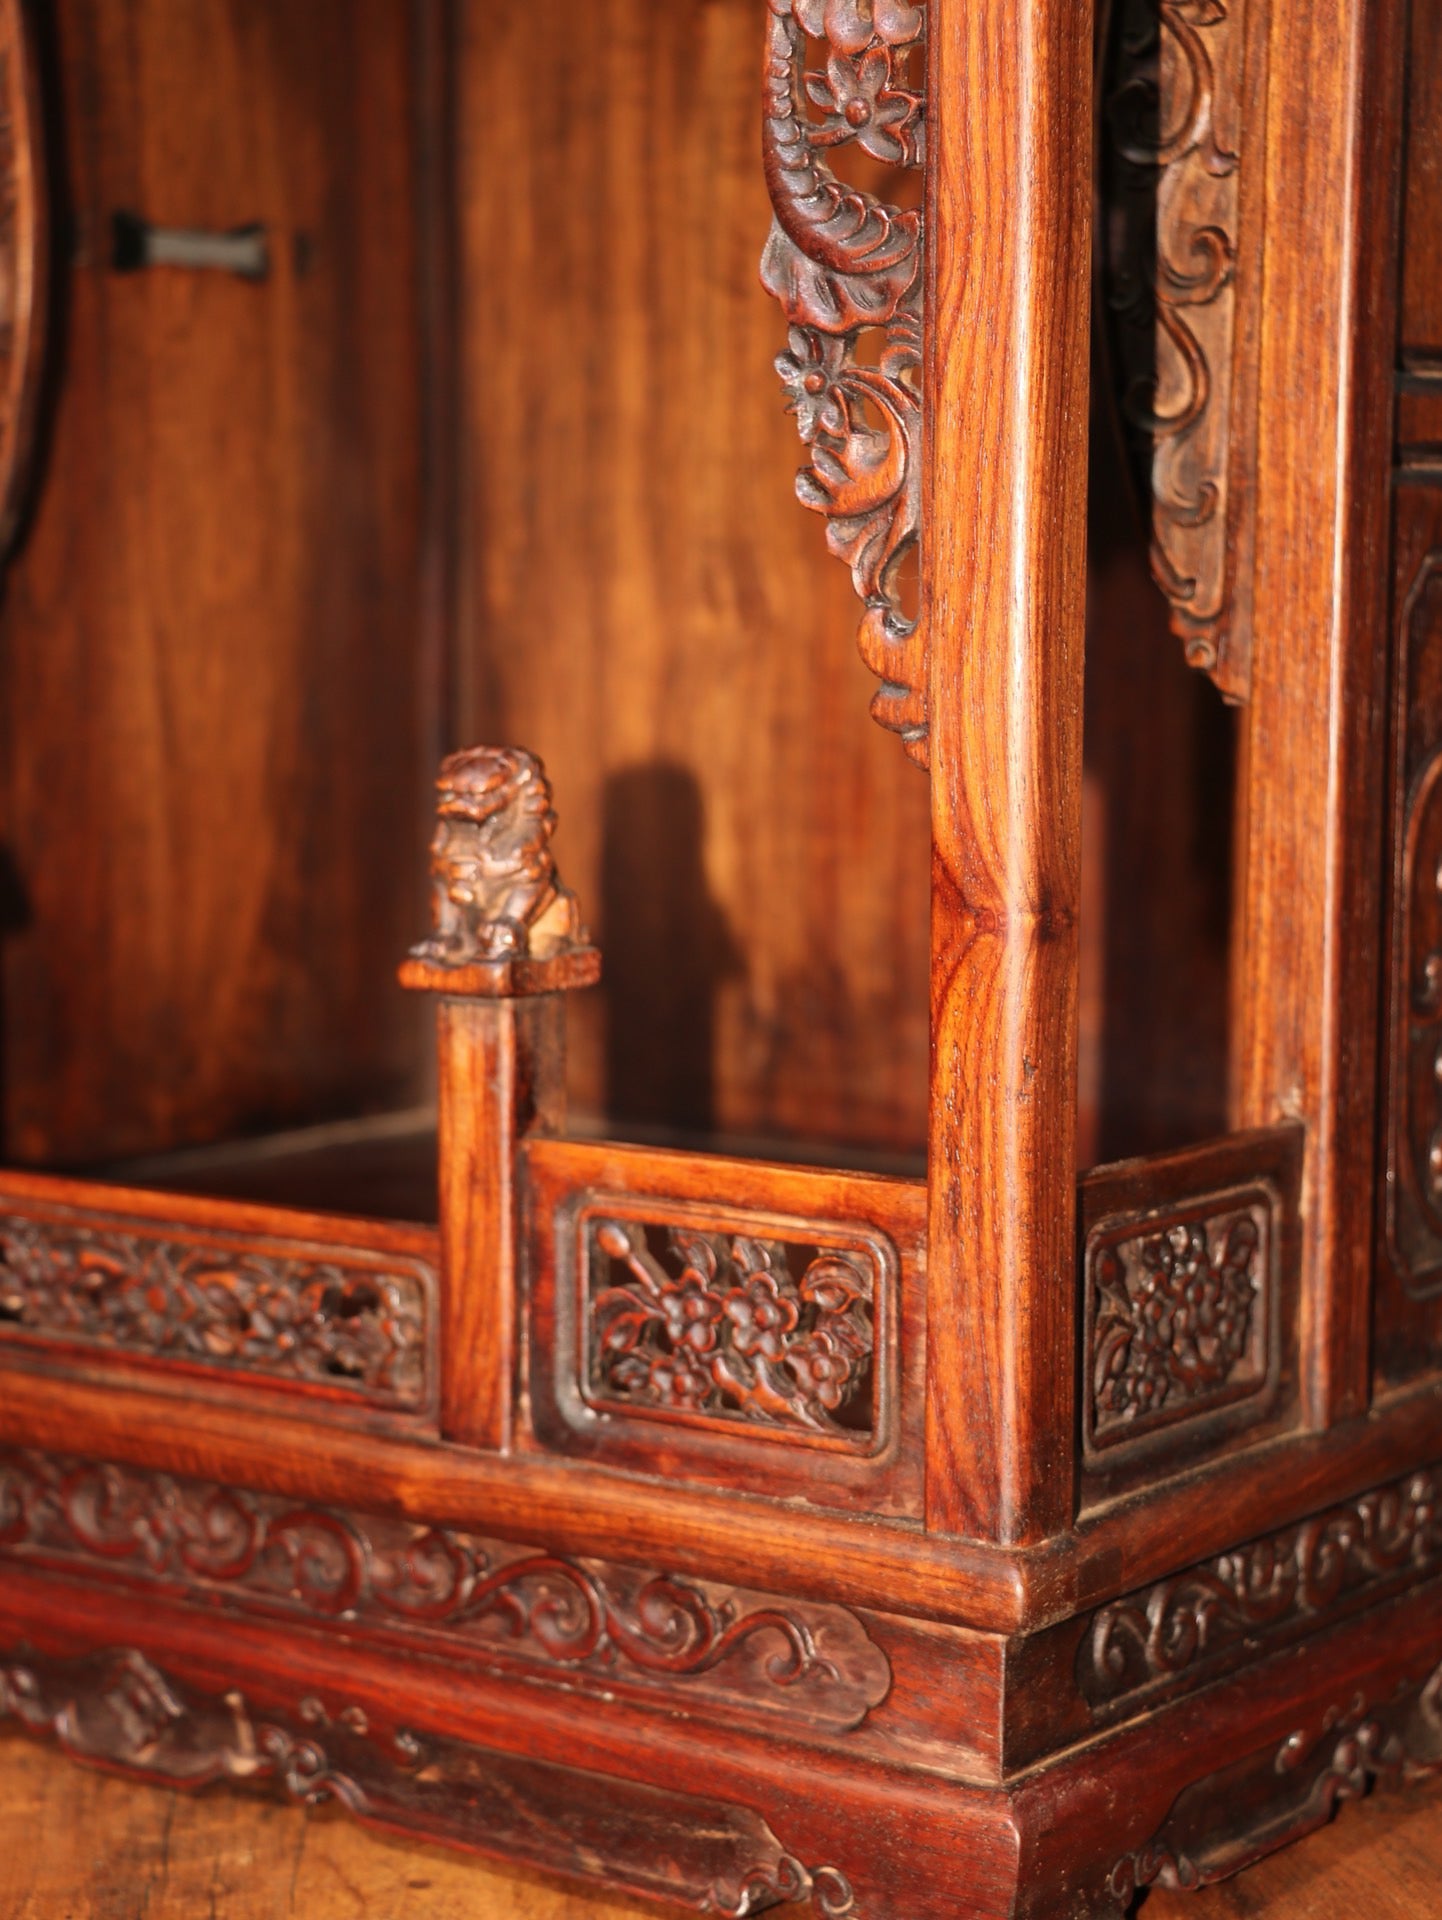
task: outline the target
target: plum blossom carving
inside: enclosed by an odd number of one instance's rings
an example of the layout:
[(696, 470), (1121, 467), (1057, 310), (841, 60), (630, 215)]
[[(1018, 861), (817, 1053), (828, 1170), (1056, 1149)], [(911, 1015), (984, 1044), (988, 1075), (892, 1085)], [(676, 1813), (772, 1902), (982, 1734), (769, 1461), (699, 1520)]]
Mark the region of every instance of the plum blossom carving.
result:
[(1105, 1242), (1093, 1249), (1089, 1264), (1094, 1295), (1092, 1338), (1092, 1427), (1099, 1441), (1118, 1428), (1145, 1421), (1177, 1403), (1200, 1404), (1237, 1385), (1256, 1384), (1261, 1377), (1259, 1298), (1264, 1282), (1263, 1237), (1254, 1209), (1226, 1215), (1178, 1220), (1154, 1230)]
[(761, 1423), (855, 1434), (858, 1426), (837, 1416), (858, 1406), (874, 1360), (873, 1281), (862, 1259), (845, 1252), (821, 1251), (794, 1277), (784, 1245), (748, 1237), (671, 1228), (665, 1237), (664, 1255), (657, 1257), (641, 1224), (604, 1220), (592, 1225), (589, 1266), (591, 1295), (590, 1386), (592, 1398), (644, 1410), (733, 1417)]
[[(825, 155), (851, 145), (883, 163), (917, 169), (923, 162), (925, 101), (909, 80), (924, 32), (925, 9), (889, 0), (768, 0), (763, 152), (774, 218), (762, 261), (762, 281), (783, 307), (789, 324), (789, 350), (775, 362), (811, 462), (797, 475), (797, 497), (828, 520), (828, 547), (847, 563), (866, 610), (858, 639), (863, 658), (882, 683), (871, 705), (874, 718), (900, 735), (909, 755), (924, 766), (927, 756), (925, 639), (905, 604), (902, 569), (920, 540), (922, 226), (919, 213), (894, 207), (834, 176)], [(878, 366), (860, 364), (862, 335), (879, 329), (883, 336)], [(808, 66), (814, 42), (826, 47), (822, 67)]]
[(895, 61), (889, 47), (873, 42), (858, 59), (832, 51), (823, 73), (807, 73), (805, 85), (809, 99), (823, 113), (821, 122), (812, 135), (813, 145), (819, 148), (854, 142), (879, 161), (900, 165), (915, 164), (920, 157), (922, 100), (917, 94), (895, 85)]

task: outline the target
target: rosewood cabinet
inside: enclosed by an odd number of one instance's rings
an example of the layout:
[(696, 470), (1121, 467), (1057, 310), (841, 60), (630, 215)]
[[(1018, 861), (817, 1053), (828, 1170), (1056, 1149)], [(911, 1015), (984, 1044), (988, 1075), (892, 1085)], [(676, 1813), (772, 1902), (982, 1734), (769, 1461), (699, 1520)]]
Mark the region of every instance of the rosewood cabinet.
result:
[(1329, 1819), (1342, 1801), (1442, 1765), (1442, 266), (1442, 14), (1433, 0), (1110, 0), (532, 0), (374, 0), (293, 10), (274, 0), (0, 4), (4, 782), (0, 1411), (0, 1714), (86, 1760), (183, 1786), (250, 1785), (701, 1912), (751, 1914), (799, 1900), (830, 1920), (1118, 1920), (1146, 1888), (1210, 1883)]

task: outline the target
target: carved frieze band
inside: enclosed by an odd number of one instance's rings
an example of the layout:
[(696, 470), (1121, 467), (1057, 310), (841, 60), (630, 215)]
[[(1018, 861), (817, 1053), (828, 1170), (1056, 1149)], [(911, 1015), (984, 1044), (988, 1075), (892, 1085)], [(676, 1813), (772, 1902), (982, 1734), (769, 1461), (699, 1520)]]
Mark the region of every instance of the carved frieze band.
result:
[(290, 1503), (281, 1498), (111, 1466), (19, 1453), (0, 1456), (0, 1554), (137, 1580), (186, 1596), (219, 1597), (238, 1607), (403, 1633), (406, 1641), (540, 1674), (665, 1690), (681, 1705), (680, 1695), (834, 1731), (854, 1727), (887, 1696), (889, 1663), (854, 1615), (839, 1607), (776, 1602), (750, 1591), (546, 1553), (453, 1530)]
[(1163, 1429), (1172, 1429), (1265, 1392), (1272, 1380), (1275, 1308), (1272, 1250), (1275, 1197), (1265, 1188), (1251, 1187), (1202, 1199), (1170, 1213), (1102, 1222), (1089, 1232), (1084, 1256), (1088, 1382), (1085, 1406), (1086, 1453), (1099, 1456)]
[(361, 1818), (505, 1855), (544, 1870), (605, 1879), (607, 1886), (713, 1914), (741, 1916), (809, 1896), (817, 1913), (840, 1920), (857, 1912), (846, 1878), (832, 1866), (810, 1870), (785, 1851), (764, 1819), (749, 1809), (686, 1794), (381, 1724), (358, 1703), (328, 1704), (316, 1694), (304, 1695), (293, 1709), (257, 1711), (239, 1688), (218, 1696), (177, 1680), (136, 1648), (122, 1648), (68, 1660), (46, 1656), (22, 1647), (0, 1662), (0, 1720), (55, 1739), (72, 1755), (160, 1782), (193, 1788), (215, 1782), (262, 1784), (307, 1805), (331, 1800)]
[(1401, 607), (1396, 695), (1392, 956), (1390, 992), (1390, 1085), (1387, 1106), (1389, 1176), (1385, 1189), (1390, 1256), (1411, 1293), (1423, 1297), (1442, 1287), (1442, 551), (1434, 549), (1423, 557)]
[(1421, 1681), (1398, 1689), (1387, 1701), (1369, 1706), (1362, 1697), (1328, 1709), (1317, 1724), (1295, 1730), (1277, 1747), (1267, 1749), (1221, 1776), (1199, 1782), (1181, 1795), (1159, 1832), (1144, 1846), (1123, 1857), (1113, 1869), (1107, 1886), (1118, 1916), (1128, 1913), (1138, 1891), (1152, 1886), (1193, 1891), (1236, 1874), (1277, 1849), (1327, 1824), (1341, 1803), (1362, 1797), (1375, 1785), (1401, 1786), (1442, 1770), (1442, 1669), (1440, 1665)]
[(1099, 1610), (1080, 1651), (1079, 1683), (1091, 1703), (1107, 1706), (1185, 1675), (1192, 1681), (1265, 1652), (1442, 1568), (1442, 1517), (1437, 1469), (1416, 1473), (1278, 1533), (1257, 1540)]
[(810, 460), (797, 477), (797, 496), (826, 519), (828, 548), (848, 565), (865, 611), (858, 641), (864, 661), (882, 682), (870, 708), (877, 721), (900, 734), (909, 756), (924, 766), (928, 757), (925, 633), (906, 604), (905, 564), (919, 544), (921, 511), (923, 220), (918, 210), (899, 208), (834, 172), (844, 155), (857, 159), (875, 185), (888, 170), (916, 171), (922, 168), (925, 107), (919, 71), (926, 9), (902, 0), (767, 0), (763, 152), (773, 220), (762, 261), (762, 282), (781, 304), (789, 324), (788, 347), (776, 364)]
[(587, 1397), (592, 1404), (679, 1418), (718, 1418), (866, 1440), (876, 1432), (873, 1370), (879, 1273), (870, 1250), (822, 1250), (746, 1235), (600, 1218), (588, 1222), (586, 1263), (589, 1316)]
[(420, 1408), (427, 1398), (429, 1333), (437, 1278), (428, 1264), (416, 1258), (157, 1225), (7, 1201), (0, 1212), (0, 1350), (7, 1341), (64, 1343), (326, 1387), (333, 1392), (401, 1408)]
[(1237, 368), (1242, 135), (1247, 0), (1114, 0), (1102, 86), (1105, 304), (1123, 415), (1149, 480), (1153, 572), (1170, 605), (1172, 624), (1192, 664), (1210, 672), (1229, 697), (1245, 698), (1249, 675), (1248, 640), (1235, 626), (1234, 512), (1245, 503), (1232, 501), (1233, 436), (1248, 430), (1238, 406), (1244, 385)]

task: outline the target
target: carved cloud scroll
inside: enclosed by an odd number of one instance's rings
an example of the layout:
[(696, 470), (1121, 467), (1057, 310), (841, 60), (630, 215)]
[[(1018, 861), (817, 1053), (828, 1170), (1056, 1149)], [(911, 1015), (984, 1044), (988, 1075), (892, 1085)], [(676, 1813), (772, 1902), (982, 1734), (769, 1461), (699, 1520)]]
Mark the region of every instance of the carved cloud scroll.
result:
[(924, 100), (911, 71), (920, 61), (926, 8), (899, 0), (768, 0), (763, 149), (774, 222), (762, 258), (762, 283), (779, 300), (789, 323), (788, 346), (776, 364), (810, 460), (796, 478), (799, 499), (826, 518), (828, 547), (848, 565), (865, 610), (859, 636), (861, 656), (882, 683), (871, 704), (873, 717), (900, 735), (909, 755), (924, 766), (927, 759), (926, 653), (923, 627), (905, 605), (904, 568), (919, 542), (920, 509), (923, 219), (837, 177), (828, 158), (846, 149), (884, 178), (887, 169), (915, 170), (923, 163)]
[(1252, 373), (1243, 307), (1256, 278), (1254, 237), (1245, 221), (1242, 134), (1249, 85), (1247, 0), (1113, 0), (1099, 100), (1102, 123), (1102, 307), (1121, 412), (1150, 501), (1152, 569), (1190, 663), (1209, 673), (1229, 700), (1246, 699), (1251, 667), (1245, 584)]

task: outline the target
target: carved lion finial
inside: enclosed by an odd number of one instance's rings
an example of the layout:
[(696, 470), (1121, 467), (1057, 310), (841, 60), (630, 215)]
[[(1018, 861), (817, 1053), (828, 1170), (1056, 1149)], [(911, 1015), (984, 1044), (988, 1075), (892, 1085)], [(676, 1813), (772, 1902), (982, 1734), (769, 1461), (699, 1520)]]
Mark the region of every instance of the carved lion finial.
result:
[(455, 967), (488, 961), (549, 958), (586, 942), (575, 897), (559, 881), (550, 845), (556, 824), (550, 788), (539, 759), (520, 749), (477, 747), (452, 754), (442, 763), (437, 782), (437, 825), (431, 845), (434, 926), (431, 936), (412, 952), (415, 960)]

